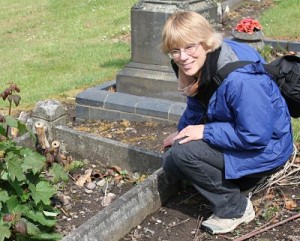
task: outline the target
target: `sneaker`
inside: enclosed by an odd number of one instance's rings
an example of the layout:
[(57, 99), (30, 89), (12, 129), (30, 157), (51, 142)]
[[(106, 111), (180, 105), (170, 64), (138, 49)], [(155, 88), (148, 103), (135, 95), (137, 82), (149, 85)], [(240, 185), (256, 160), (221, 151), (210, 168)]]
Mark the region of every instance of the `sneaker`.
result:
[(239, 225), (243, 223), (248, 223), (254, 219), (255, 217), (255, 213), (251, 202), (248, 198), (248, 201), (247, 206), (245, 212), (242, 217), (238, 218), (226, 219), (228, 218), (220, 218), (214, 215), (210, 216), (207, 220), (202, 223), (202, 227), (207, 231), (213, 234), (219, 234), (231, 232)]

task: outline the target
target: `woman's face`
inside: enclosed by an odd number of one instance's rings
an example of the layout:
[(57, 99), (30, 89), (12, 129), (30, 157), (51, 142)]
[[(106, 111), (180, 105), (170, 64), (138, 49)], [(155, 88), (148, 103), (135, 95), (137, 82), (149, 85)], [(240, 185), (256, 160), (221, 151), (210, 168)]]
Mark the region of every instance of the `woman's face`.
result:
[(175, 62), (183, 73), (188, 76), (197, 76), (199, 72), (202, 68), (206, 59), (206, 55), (207, 53), (202, 44), (198, 44), (190, 44), (181, 48), (175, 49), (170, 52), (170, 54), (175, 53), (175, 59), (173, 55), (173, 58)]

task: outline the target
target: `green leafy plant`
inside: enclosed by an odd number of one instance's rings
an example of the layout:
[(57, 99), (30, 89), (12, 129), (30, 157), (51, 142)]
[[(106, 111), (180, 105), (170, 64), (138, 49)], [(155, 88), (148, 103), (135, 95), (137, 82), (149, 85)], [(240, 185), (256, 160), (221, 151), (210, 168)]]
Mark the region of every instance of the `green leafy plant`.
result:
[(10, 128), (18, 128), (20, 135), (28, 131), (25, 124), (15, 119), (11, 115), (12, 104), (18, 105), (21, 99), (18, 94), (21, 90), (14, 84), (12, 84), (0, 94), (4, 101), (9, 100), (9, 114), (5, 116), (0, 114), (0, 211), (0, 241), (9, 240), (58, 240), (62, 236), (54, 232), (54, 227), (56, 223), (56, 217), (59, 213), (51, 204), (51, 200), (57, 191), (53, 183), (53, 179), (47, 179), (45, 174), (46, 164), (46, 158), (36, 151), (29, 148), (19, 146), (10, 138), (9, 133)]

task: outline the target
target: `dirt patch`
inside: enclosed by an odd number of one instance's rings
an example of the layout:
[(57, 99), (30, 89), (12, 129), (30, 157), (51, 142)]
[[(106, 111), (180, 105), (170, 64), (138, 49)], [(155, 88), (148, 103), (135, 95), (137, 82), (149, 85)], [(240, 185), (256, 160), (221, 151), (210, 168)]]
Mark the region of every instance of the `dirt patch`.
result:
[(58, 218), (58, 221), (55, 230), (65, 236), (78, 227), (83, 223), (117, 199), (139, 182), (143, 181), (147, 176), (137, 173), (131, 173), (116, 166), (105, 167), (87, 160), (84, 160), (84, 165), (80, 168), (73, 172), (70, 172), (69, 177), (70, 177), (69, 181), (65, 183), (61, 183), (57, 196), (52, 201), (61, 212)]
[(177, 130), (177, 124), (162, 124), (155, 122), (131, 122), (127, 120), (113, 121), (103, 121), (99, 121), (80, 123), (74, 123), (72, 127), (76, 130), (96, 134), (106, 138), (111, 139), (134, 146), (140, 148), (157, 152), (163, 152), (162, 144), (164, 139), (169, 135)]
[[(297, 198), (299, 198), (299, 191), (296, 187), (282, 188), (277, 188), (273, 189), (268, 193), (263, 192), (252, 197), (252, 201), (256, 211), (256, 216), (255, 220), (248, 224), (244, 224), (238, 227), (234, 232), (223, 235), (212, 235), (200, 229), (201, 222), (207, 218), (211, 213), (209, 209), (207, 201), (190, 186), (173, 197), (159, 210), (145, 219), (141, 224), (130, 232), (123, 240), (131, 241), (138, 240), (165, 240), (180, 241), (184, 240), (188, 241), (217, 240), (281, 240), (300, 240), (299, 229), (300, 220), (296, 219), (286, 222), (288, 219), (299, 214), (298, 209), (300, 203)], [(295, 209), (287, 209), (286, 206), (289, 202), (293, 203)], [(256, 230), (256, 235), (244, 237)], [(265, 227), (265, 232), (260, 232)], [(273, 225), (278, 225), (272, 228), (269, 228)], [(285, 223), (280, 225), (280, 221)]]

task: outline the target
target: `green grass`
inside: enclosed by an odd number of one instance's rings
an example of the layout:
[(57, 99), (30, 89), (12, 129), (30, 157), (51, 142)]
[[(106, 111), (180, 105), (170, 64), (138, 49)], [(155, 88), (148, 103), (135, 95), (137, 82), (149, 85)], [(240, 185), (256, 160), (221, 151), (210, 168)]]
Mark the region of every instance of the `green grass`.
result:
[(14, 0), (1, 0), (0, 5), (0, 54), (1, 58), (0, 73), (1, 92), (8, 82), (15, 82), (21, 89), (22, 105), (32, 105), (40, 100), (52, 97), (66, 96), (83, 88), (102, 83), (115, 78), (117, 73), (130, 59), (130, 42), (126, 40), (130, 34), (130, 10), (136, 0), (55, 0), (41, 0), (37, 1), (31, 0), (24, 1)]
[(265, 11), (259, 19), (260, 22), (264, 28), (263, 30), (265, 35), (269, 38), (273, 38), (283, 40), (289, 40), (293, 41), (297, 40), (300, 41), (300, 26), (299, 22), (300, 16), (300, 0), (273, 0), (274, 6)]

